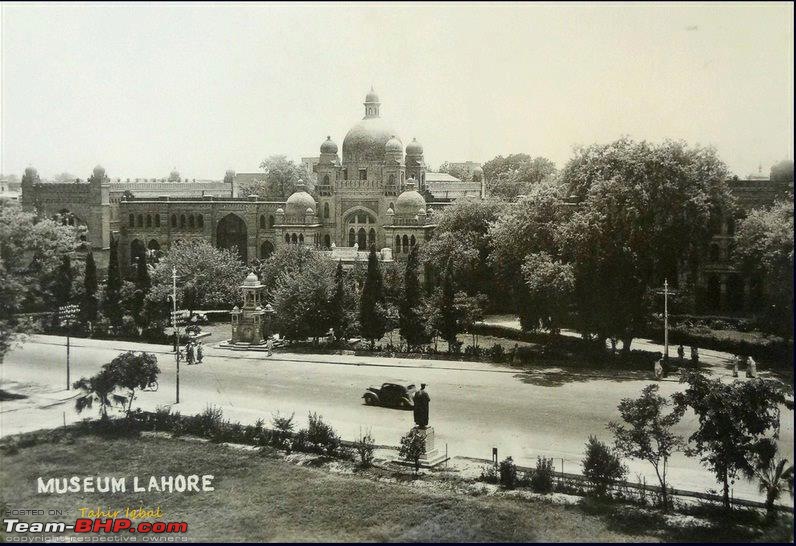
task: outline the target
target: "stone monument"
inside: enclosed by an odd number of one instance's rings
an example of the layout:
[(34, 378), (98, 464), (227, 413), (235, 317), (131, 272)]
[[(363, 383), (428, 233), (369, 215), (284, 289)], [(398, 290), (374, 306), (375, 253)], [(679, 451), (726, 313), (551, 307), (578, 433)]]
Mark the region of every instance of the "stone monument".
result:
[[(410, 431), (410, 434), (414, 434), (419, 436), (423, 439), (424, 449), (419, 461), (421, 467), (430, 468), (448, 460), (447, 453), (441, 454), (435, 446), (435, 435), (433, 427), (429, 427), (429, 409), (430, 397), (426, 389), (426, 384), (422, 382), (420, 390), (416, 392), (413, 398), (414, 405), (413, 414), (415, 425)], [(407, 464), (407, 461), (401, 459), (401, 464)]]
[(250, 272), (241, 287), (243, 295), (243, 305), (240, 309), (236, 306), (230, 311), (232, 334), (231, 345), (263, 345), (263, 318), (266, 312), (261, 306), (261, 291), (263, 287), (254, 272)]

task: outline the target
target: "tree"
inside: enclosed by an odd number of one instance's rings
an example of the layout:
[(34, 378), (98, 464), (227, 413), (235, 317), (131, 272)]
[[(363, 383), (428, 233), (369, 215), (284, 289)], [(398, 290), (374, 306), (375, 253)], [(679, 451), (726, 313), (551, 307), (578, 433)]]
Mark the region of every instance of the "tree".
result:
[(112, 370), (104, 366), (97, 374), (90, 378), (82, 378), (73, 384), (73, 388), (81, 390), (82, 394), (75, 399), (75, 409), (79, 415), (85, 409), (91, 409), (95, 401), (99, 403), (100, 407), (100, 414), (103, 421), (108, 418), (108, 409), (115, 404), (124, 407), (127, 401), (125, 397), (114, 393), (117, 386), (116, 382), (116, 378)]
[(418, 246), (416, 245), (410, 251), (406, 264), (404, 275), (404, 289), (399, 305), (399, 329), (401, 337), (405, 339), (410, 349), (427, 341), (428, 337), (423, 314), (422, 295), (418, 274)]
[(444, 209), (434, 221), (437, 225), (433, 238), (422, 246), (422, 259), (426, 267), (432, 272), (444, 272), (449, 262), (454, 266), (453, 274), (456, 287), (472, 295), (485, 291), (495, 305), (501, 300), (499, 287), (493, 282), (495, 275), (489, 259), (492, 249), (490, 240), (487, 235), (491, 223), (497, 220), (499, 215), (507, 205), (503, 202), (495, 200), (475, 201), (477, 200), (458, 200), (452, 205)]
[(386, 326), (386, 316), (383, 283), (380, 265), (375, 251), (375, 247), (371, 246), (368, 260), (367, 273), (360, 299), (359, 314), (359, 319), (362, 336), (370, 341), (371, 349), (375, 347), (375, 341), (379, 339), (385, 334)]
[(96, 265), (94, 260), (93, 253), (89, 252), (86, 257), (84, 277), (83, 282), (84, 290), (82, 298), (81, 311), (83, 321), (88, 322), (96, 321), (97, 317), (98, 305), (97, 297), (98, 285)]
[(765, 331), (791, 338), (793, 337), (793, 274), (794, 222), (792, 201), (778, 201), (769, 208), (751, 210), (746, 218), (739, 222), (735, 242), (734, 257), (741, 269), (751, 276), (758, 278), (760, 283), (766, 286), (761, 325)]
[(683, 267), (695, 272), (712, 236), (712, 227), (721, 211), (731, 212), (734, 206), (727, 184), (727, 168), (712, 148), (690, 147), (681, 142), (666, 141), (661, 144), (637, 142), (624, 138), (607, 145), (596, 145), (579, 149), (564, 169), (561, 179), (567, 194), (579, 200), (577, 208), (556, 233), (556, 243), (564, 260), (573, 264), (575, 277), (574, 298), (580, 329), (586, 336), (594, 335), (602, 343), (608, 336), (623, 340), (623, 351), (627, 352), (636, 333), (646, 325), (652, 300), (652, 291), (663, 284), (665, 278), (673, 280)]
[(355, 335), (359, 331), (357, 305), (357, 297), (354, 280), (343, 269), (342, 262), (338, 261), (335, 273), (329, 309), (329, 320), (336, 339), (341, 340)]
[(472, 181), (472, 175), (465, 166), (459, 165), (458, 166), (446, 161), (441, 164), (438, 170), (442, 173), (447, 173), (463, 181)]
[(51, 290), (52, 294), (52, 305), (55, 310), (59, 307), (69, 304), (72, 299), (72, 285), (74, 281), (74, 273), (72, 268), (70, 256), (66, 253), (62, 258), (61, 264), (57, 270), (53, 281)]
[(507, 157), (498, 156), (482, 165), (486, 182), (487, 195), (512, 202), (519, 196), (527, 193), (533, 185), (553, 179), (557, 173), (555, 164), (547, 158), (541, 157), (532, 158), (529, 154), (511, 154)]
[(608, 487), (616, 481), (624, 478), (627, 474), (627, 470), (626, 466), (622, 464), (621, 459), (607, 445), (600, 441), (595, 436), (590, 435), (586, 445), (586, 451), (585, 456), (582, 462), (583, 474), (592, 485), (596, 494), (602, 496), (606, 494)]
[(786, 395), (781, 384), (772, 380), (756, 379), (725, 384), (719, 380), (711, 380), (696, 371), (684, 376), (683, 381), (687, 382), (688, 388), (683, 392), (678, 392), (673, 395), (678, 412), (690, 407), (698, 419), (698, 429), (689, 436), (685, 454), (699, 456), (702, 463), (709, 467), (723, 487), (723, 500), (725, 509), (730, 510), (729, 482), (735, 479), (739, 472), (749, 473), (754, 454), (760, 453), (768, 441), (767, 434), (771, 433), (775, 439), (779, 436), (780, 416), (780, 406), (793, 409), (793, 403)]
[(456, 316), (458, 323), (457, 330), (471, 334), (473, 339), (473, 347), (477, 347), (477, 336), (474, 325), (483, 320), (484, 312), (484, 308), (487, 303), (487, 296), (483, 294), (479, 294), (471, 296), (464, 292), (460, 291), (454, 295), (454, 305), (456, 312)]
[(794, 162), (791, 160), (783, 160), (771, 167), (770, 176), (771, 181), (776, 182), (790, 182), (791, 188), (791, 192), (794, 179)]
[(794, 465), (789, 465), (787, 459), (777, 457), (777, 443), (769, 439), (761, 443), (760, 447), (752, 456), (749, 467), (744, 472), (747, 478), (752, 479), (757, 478), (760, 493), (765, 494), (766, 498), (765, 504), (768, 520), (773, 520), (775, 516), (775, 503), (785, 491), (793, 498), (794, 488)]
[(118, 331), (121, 326), (121, 320), (123, 315), (123, 311), (120, 304), (120, 294), (122, 286), (122, 281), (119, 267), (118, 246), (118, 239), (111, 238), (109, 257), (109, 263), (103, 302), (103, 313), (109, 320), (115, 331)]
[(299, 180), (304, 180), (306, 184), (312, 180), (303, 165), (296, 165), (292, 160), (288, 160), (284, 155), (273, 155), (262, 161), (260, 167), (264, 171), (262, 177), (250, 182), (243, 182), (239, 189), (242, 195), (255, 194), (267, 199), (284, 200), (295, 192)]
[(136, 395), (135, 391), (143, 389), (155, 382), (160, 371), (157, 362), (157, 357), (152, 353), (128, 351), (117, 356), (109, 363), (105, 365), (110, 372), (116, 386), (127, 390), (128, 394), (125, 398), (127, 402), (126, 413), (131, 414), (132, 404)]
[(216, 248), (206, 241), (198, 240), (174, 245), (166, 252), (152, 272), (151, 279), (152, 285), (146, 299), (156, 304), (160, 304), (160, 309), (165, 309), (162, 305), (172, 295), (172, 272), (175, 267), (178, 275), (177, 292), (178, 305), (183, 306), (187, 303), (190, 309), (206, 309), (229, 308), (240, 303), (241, 298), (240, 287), (247, 274), (247, 269), (233, 250)]
[(73, 251), (78, 242), (75, 227), (65, 226), (48, 219), (37, 220), (35, 213), (23, 211), (17, 203), (0, 203), (0, 360), (10, 346), (29, 330), (27, 322), (19, 318), (18, 314), (26, 309), (43, 308), (48, 299), (44, 284), (62, 263), (63, 256)]
[(503, 288), (505, 292), (504, 299), (513, 303), (514, 311), (518, 314), (523, 330), (533, 330), (538, 328), (539, 315), (532, 304), (529, 289), (522, 272), (522, 266), (528, 255), (544, 251), (557, 259), (559, 255), (556, 237), (564, 218), (562, 212), (564, 200), (564, 188), (553, 181), (544, 181), (532, 186), (527, 194), (508, 207), (489, 228), (488, 235), (492, 250), (489, 259), (495, 279)]
[(275, 312), (275, 328), (289, 339), (300, 340), (309, 337), (317, 338), (326, 334), (331, 326), (332, 266), (332, 262), (323, 258), (312, 262), (299, 273), (283, 272), (279, 278), (273, 294), (273, 305)]
[(322, 259), (320, 255), (312, 251), (312, 249), (304, 245), (286, 245), (279, 247), (265, 260), (260, 263), (257, 272), (261, 282), (264, 286), (263, 291), (267, 299), (272, 298), (278, 279), (286, 272), (290, 274), (300, 274), (304, 268), (308, 267)]
[(526, 256), (521, 269), (527, 288), (529, 305), (526, 311), (526, 321), (529, 326), (536, 324), (554, 333), (559, 333), (562, 324), (568, 316), (574, 288), (574, 274), (572, 265), (555, 259), (548, 252), (542, 251)]
[(625, 398), (620, 401), (618, 408), (623, 420), (628, 426), (612, 422), (607, 425), (614, 435), (616, 449), (623, 456), (647, 461), (653, 466), (661, 487), (663, 507), (668, 508), (667, 467), (668, 461), (672, 454), (684, 447), (683, 439), (672, 432), (672, 428), (681, 418), (684, 411), (683, 407), (677, 407), (669, 413), (663, 413), (669, 404), (667, 399), (657, 394), (659, 389), (658, 385), (649, 385), (643, 389), (640, 397), (636, 399)]
[(453, 352), (454, 348), (458, 347), (457, 335), (459, 331), (459, 313), (455, 303), (455, 297), (452, 268), (449, 264), (446, 269), (441, 289), (437, 293), (432, 300), (433, 313), (431, 319), (432, 326), (437, 333), (448, 343), (448, 351)]
[(401, 438), (399, 450), (399, 456), (413, 464), (415, 475), (420, 470), (420, 460), (425, 451), (425, 439), (414, 427), (407, 435)]

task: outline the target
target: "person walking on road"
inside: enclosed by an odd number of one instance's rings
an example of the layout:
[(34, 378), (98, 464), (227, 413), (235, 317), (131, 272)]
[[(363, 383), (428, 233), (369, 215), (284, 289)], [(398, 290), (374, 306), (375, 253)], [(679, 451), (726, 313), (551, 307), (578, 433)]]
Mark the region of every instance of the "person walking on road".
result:
[(663, 372), (662, 361), (663, 360), (659, 359), (655, 361), (654, 368), (654, 376), (656, 380), (660, 381), (662, 377)]
[(738, 379), (739, 375), (739, 363), (741, 359), (741, 355), (736, 355), (733, 359), (733, 377)]
[(197, 364), (201, 364), (203, 359), (203, 346), (201, 341), (200, 340), (197, 344), (196, 349), (196, 356)]
[(187, 364), (190, 365), (194, 364), (195, 359), (194, 358), (194, 349), (192, 341), (189, 340), (186, 344), (185, 348), (186, 358)]
[(678, 347), (677, 351), (679, 362), (679, 366), (683, 366), (684, 364), (684, 348), (682, 344), (681, 343)]
[(273, 342), (273, 337), (269, 336), (266, 342), (267, 356), (272, 356)]
[(746, 356), (746, 374), (747, 378), (756, 378), (757, 376), (756, 367), (756, 363), (754, 359), (750, 356)]
[(690, 352), (691, 364), (694, 368), (697, 368), (699, 364), (699, 355), (698, 348), (695, 346), (691, 346)]

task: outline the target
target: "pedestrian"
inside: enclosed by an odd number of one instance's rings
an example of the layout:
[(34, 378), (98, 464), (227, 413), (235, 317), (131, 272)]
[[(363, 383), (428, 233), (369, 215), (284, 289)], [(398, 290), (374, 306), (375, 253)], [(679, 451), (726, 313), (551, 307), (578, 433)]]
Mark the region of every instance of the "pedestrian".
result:
[(186, 344), (185, 348), (187, 365), (190, 365), (194, 364), (194, 350), (192, 341), (189, 340)]
[(756, 366), (756, 362), (751, 356), (747, 356), (746, 372), (747, 378), (757, 378)]
[(267, 356), (272, 356), (273, 342), (273, 338), (269, 335), (266, 342)]
[(741, 355), (736, 355), (733, 359), (733, 376), (734, 378), (738, 378), (739, 374), (739, 363), (741, 359)]
[(654, 375), (655, 379), (660, 381), (662, 377), (663, 371), (662, 363), (662, 359), (659, 359), (655, 361), (654, 368)]
[(699, 357), (698, 348), (695, 346), (691, 346), (690, 353), (691, 361), (691, 365), (695, 368), (697, 368), (699, 363)]
[(203, 360), (203, 346), (201, 341), (200, 340), (197, 344), (196, 351), (196, 359), (198, 364), (201, 364)]
[(681, 343), (678, 347), (677, 352), (680, 366), (684, 365), (684, 348), (682, 344)]

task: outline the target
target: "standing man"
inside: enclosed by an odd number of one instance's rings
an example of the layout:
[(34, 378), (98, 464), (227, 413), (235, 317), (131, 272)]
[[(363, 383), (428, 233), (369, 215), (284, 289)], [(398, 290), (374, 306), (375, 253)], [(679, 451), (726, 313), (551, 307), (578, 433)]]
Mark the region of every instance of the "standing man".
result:
[(654, 376), (656, 380), (661, 380), (663, 369), (660, 358), (655, 361), (654, 368)]
[(273, 340), (272, 336), (268, 336), (266, 343), (267, 355), (268, 357), (272, 356), (273, 342)]
[(746, 370), (746, 374), (748, 378), (753, 378), (757, 377), (756, 367), (756, 363), (752, 356), (747, 356)]
[(201, 365), (203, 358), (203, 346), (201, 341), (198, 341), (196, 349), (196, 355), (197, 363)]
[(677, 352), (679, 361), (677, 365), (682, 366), (684, 365), (684, 348), (682, 344), (681, 343), (678, 347)]
[(698, 348), (695, 346), (691, 346), (690, 354), (691, 358), (691, 363), (692, 367), (697, 368), (699, 363), (699, 357)]
[(418, 428), (425, 428), (428, 426), (429, 418), (429, 406), (430, 398), (428, 394), (425, 390), (426, 384), (422, 382), (420, 391), (416, 392), (413, 398), (414, 406), (414, 420)]

